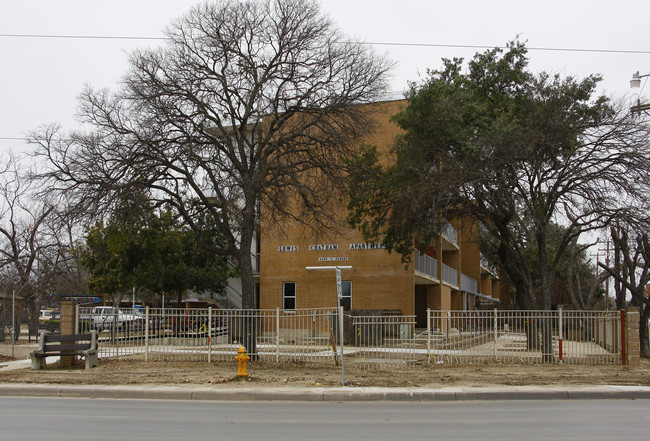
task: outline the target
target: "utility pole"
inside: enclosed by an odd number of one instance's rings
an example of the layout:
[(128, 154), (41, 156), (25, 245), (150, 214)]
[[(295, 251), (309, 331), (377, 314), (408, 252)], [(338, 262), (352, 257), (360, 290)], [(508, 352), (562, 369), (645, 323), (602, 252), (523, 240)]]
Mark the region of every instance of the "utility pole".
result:
[[(600, 248), (598, 250), (598, 255), (601, 251), (605, 251), (605, 264), (609, 269), (610, 265), (610, 241), (608, 237), (606, 240), (606, 246), (604, 250)], [(605, 280), (605, 290), (606, 306), (606, 310), (609, 311), (609, 283), (610, 275), (608, 274)]]
[[(597, 248), (597, 249), (596, 253), (591, 253), (590, 256), (595, 257), (596, 257), (596, 277), (598, 280), (600, 272), (599, 267), (599, 257), (602, 253), (600, 248)], [(609, 303), (608, 296), (608, 283), (607, 286), (605, 296), (606, 310), (608, 310)], [(596, 244), (600, 244), (600, 239), (597, 239)], [(606, 256), (606, 260), (608, 263), (608, 256)], [(607, 283), (608, 279), (607, 277), (606, 281)]]

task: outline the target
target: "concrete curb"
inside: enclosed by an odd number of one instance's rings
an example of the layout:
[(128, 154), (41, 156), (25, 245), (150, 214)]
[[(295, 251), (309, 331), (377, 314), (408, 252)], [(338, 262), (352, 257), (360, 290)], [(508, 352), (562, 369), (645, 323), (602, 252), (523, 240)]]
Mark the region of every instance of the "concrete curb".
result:
[(87, 398), (123, 399), (184, 400), (224, 401), (298, 401), (321, 402), (362, 402), (381, 401), (428, 402), (514, 400), (555, 400), (650, 399), (650, 387), (634, 386), (592, 386), (565, 388), (557, 387), (450, 387), (437, 389), (425, 388), (312, 388), (294, 387), (272, 388), (145, 386), (49, 385), (19, 384), (0, 384), (0, 396)]

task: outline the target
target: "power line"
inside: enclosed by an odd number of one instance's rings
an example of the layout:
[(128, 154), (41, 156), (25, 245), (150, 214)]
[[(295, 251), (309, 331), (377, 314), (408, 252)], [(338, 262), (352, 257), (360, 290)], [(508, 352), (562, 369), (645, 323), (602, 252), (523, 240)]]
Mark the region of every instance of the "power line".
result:
[(97, 39), (120, 40), (165, 40), (165, 37), (156, 37), (122, 36), (110, 36), (88, 35), (66, 35), (44, 34), (0, 34), (0, 37), (13, 38), (21, 38), (66, 39)]
[[(539, 51), (577, 52), (609, 53), (632, 54), (650, 54), (650, 50), (630, 50), (608, 49), (567, 48), (537, 47), (526, 46), (526, 50)], [(506, 46), (471, 45), (447, 44), (423, 43), (404, 43), (382, 42), (368, 42), (364, 44), (374, 45), (395, 46), (426, 47), (460, 48), (481, 49), (495, 49), (493, 48), (507, 49)]]
[[(167, 39), (163, 37), (135, 36), (87, 35), (37, 34), (0, 34), (0, 37), (9, 38), (32, 38), (55, 39), (78, 39), (101, 40), (156, 40), (161, 41)], [(476, 45), (460, 44), (422, 43), (396, 42), (370, 42), (358, 41), (354, 43), (378, 46), (420, 47), (450, 48), (471, 49), (489, 49), (498, 48), (505, 49), (505, 46)], [(528, 50), (533, 51), (577, 52), (594, 53), (636, 54), (650, 54), (650, 50), (603, 49), (593, 48), (569, 48), (547, 47), (527, 47)]]

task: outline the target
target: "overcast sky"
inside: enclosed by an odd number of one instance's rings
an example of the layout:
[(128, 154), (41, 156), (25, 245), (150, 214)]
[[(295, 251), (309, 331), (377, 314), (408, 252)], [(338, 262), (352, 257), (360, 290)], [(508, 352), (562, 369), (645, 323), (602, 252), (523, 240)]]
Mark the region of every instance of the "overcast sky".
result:
[[(600, 73), (605, 77), (600, 92), (618, 96), (629, 94), (629, 80), (635, 71), (650, 73), (650, 52), (649, 35), (650, 1), (573, 0), (536, 2), (483, 0), (465, 1), (405, 0), (321, 0), (322, 9), (352, 38), (374, 43), (396, 43), (462, 46), (501, 46), (518, 36), (532, 48), (578, 49), (591, 51), (562, 51), (530, 50), (531, 70), (543, 70), (582, 77), (592, 73)], [(0, 0), (0, 152), (25, 150), (24, 142), (8, 138), (20, 138), (43, 124), (61, 123), (66, 130), (74, 129), (77, 98), (85, 82), (97, 87), (114, 88), (121, 75), (126, 71), (126, 53), (134, 48), (161, 45), (161, 41), (149, 40), (45, 38), (8, 36), (17, 34), (152, 37), (162, 37), (162, 31), (172, 19), (189, 10), (197, 0)], [(440, 68), (442, 57), (470, 57), (481, 48), (397, 46), (376, 45), (375, 50), (385, 52), (398, 63), (392, 84), (393, 90), (404, 90), (409, 80), (416, 80), (430, 68)], [(649, 86), (641, 94), (647, 98), (650, 91)]]

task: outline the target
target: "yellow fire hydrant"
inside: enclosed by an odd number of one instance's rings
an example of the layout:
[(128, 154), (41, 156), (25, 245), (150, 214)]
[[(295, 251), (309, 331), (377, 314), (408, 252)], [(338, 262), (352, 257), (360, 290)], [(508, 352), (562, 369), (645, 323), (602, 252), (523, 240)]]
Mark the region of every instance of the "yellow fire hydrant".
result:
[(246, 350), (244, 346), (240, 346), (238, 350), (238, 355), (234, 357), (238, 364), (238, 368), (237, 377), (243, 378), (248, 376), (247, 367), (247, 361), (250, 360), (250, 356), (247, 355)]

